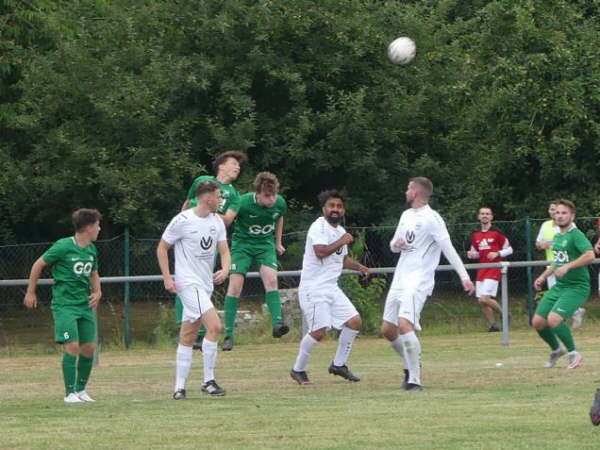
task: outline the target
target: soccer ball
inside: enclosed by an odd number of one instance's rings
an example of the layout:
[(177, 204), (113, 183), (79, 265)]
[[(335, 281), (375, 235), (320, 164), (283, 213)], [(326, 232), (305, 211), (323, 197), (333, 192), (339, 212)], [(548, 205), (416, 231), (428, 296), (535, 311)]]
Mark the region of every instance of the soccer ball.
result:
[(413, 60), (415, 56), (416, 52), (416, 44), (411, 38), (407, 37), (399, 37), (390, 43), (387, 50), (388, 56), (391, 62), (395, 64), (407, 64)]

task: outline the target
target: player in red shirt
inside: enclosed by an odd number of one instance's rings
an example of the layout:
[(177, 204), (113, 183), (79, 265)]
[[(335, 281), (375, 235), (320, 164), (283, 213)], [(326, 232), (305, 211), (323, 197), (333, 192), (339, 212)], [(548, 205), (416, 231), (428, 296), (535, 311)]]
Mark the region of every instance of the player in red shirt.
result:
[[(496, 229), (492, 228), (493, 214), (491, 208), (487, 207), (481, 207), (478, 213), (478, 219), (480, 223), (480, 230), (472, 232), (470, 249), (467, 253), (468, 259), (478, 259), (480, 263), (500, 262), (503, 258), (512, 254), (513, 250), (507, 237)], [(501, 278), (501, 272), (500, 268), (483, 268), (477, 270), (476, 287), (476, 296), (484, 314), (490, 325), (489, 332), (501, 331), (496, 322), (494, 311), (501, 313), (501, 308), (499, 304), (495, 299), (499, 282)]]

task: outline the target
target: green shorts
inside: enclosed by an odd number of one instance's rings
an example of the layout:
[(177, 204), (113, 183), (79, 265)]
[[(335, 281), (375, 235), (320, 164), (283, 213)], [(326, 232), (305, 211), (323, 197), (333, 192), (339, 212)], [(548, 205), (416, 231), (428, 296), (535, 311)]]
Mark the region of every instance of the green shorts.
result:
[(245, 275), (251, 267), (254, 260), (259, 267), (262, 265), (277, 270), (278, 268), (276, 249), (274, 244), (262, 245), (253, 245), (245, 243), (233, 242), (232, 244), (231, 257), (232, 262), (230, 272)]
[(72, 342), (87, 343), (91, 343), (96, 342), (96, 324), (95, 311), (88, 306), (60, 306), (52, 305), (52, 312), (54, 320), (55, 341), (58, 343), (68, 343)]
[(550, 312), (556, 313), (565, 319), (571, 317), (573, 313), (585, 303), (590, 295), (590, 291), (589, 287), (582, 286), (568, 287), (563, 287), (555, 285), (541, 299), (534, 313), (546, 319)]

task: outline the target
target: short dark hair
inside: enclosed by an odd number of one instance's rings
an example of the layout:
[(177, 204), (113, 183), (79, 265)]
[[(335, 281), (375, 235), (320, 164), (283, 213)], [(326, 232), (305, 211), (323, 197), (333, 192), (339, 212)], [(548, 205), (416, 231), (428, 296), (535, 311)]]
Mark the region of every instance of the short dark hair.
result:
[(103, 215), (96, 209), (90, 209), (82, 208), (73, 212), (72, 217), (72, 221), (74, 228), (76, 232), (80, 232), (86, 227), (100, 221)]
[(571, 201), (567, 199), (559, 199), (558, 201), (557, 199), (556, 205), (562, 205), (568, 207), (574, 215), (576, 213), (576, 209), (575, 204)]
[(220, 188), (218, 184), (216, 182), (212, 181), (203, 181), (197, 185), (195, 193), (195, 197), (197, 197), (201, 196), (201, 195), (209, 192), (213, 192)]
[(345, 207), (346, 202), (346, 198), (345, 194), (335, 189), (330, 190), (325, 190), (318, 194), (318, 201), (321, 208), (326, 204), (328, 200), (332, 198), (336, 198), (342, 201)]
[(482, 206), (480, 206), (478, 210), (478, 214), (480, 213), (482, 209), (489, 209), (491, 214), (493, 215), (493, 210), (490, 206), (484, 205)]
[(277, 193), (280, 185), (276, 175), (270, 172), (259, 172), (256, 176), (253, 184), (257, 193), (263, 193), (261, 192), (272, 193)]
[(409, 180), (409, 182), (413, 182), (421, 187), (422, 194), (428, 198), (433, 194), (433, 186), (432, 182), (428, 178), (420, 176), (416, 177), (414, 177)]
[(219, 166), (224, 163), (227, 159), (232, 158), (236, 159), (240, 165), (247, 161), (247, 156), (245, 153), (238, 151), (226, 151), (216, 156), (214, 160), (212, 165), (214, 174), (216, 175), (218, 174)]
[(560, 201), (560, 199), (554, 199), (549, 202), (549, 205), (558, 205)]

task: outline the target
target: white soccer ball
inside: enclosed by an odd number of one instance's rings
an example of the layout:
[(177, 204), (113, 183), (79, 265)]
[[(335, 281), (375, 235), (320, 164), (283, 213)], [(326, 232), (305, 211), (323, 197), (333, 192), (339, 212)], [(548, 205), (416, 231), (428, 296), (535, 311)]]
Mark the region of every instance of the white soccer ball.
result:
[(411, 38), (407, 37), (399, 37), (390, 43), (387, 50), (388, 56), (391, 62), (395, 64), (407, 64), (413, 60), (415, 56), (416, 52), (416, 44)]

